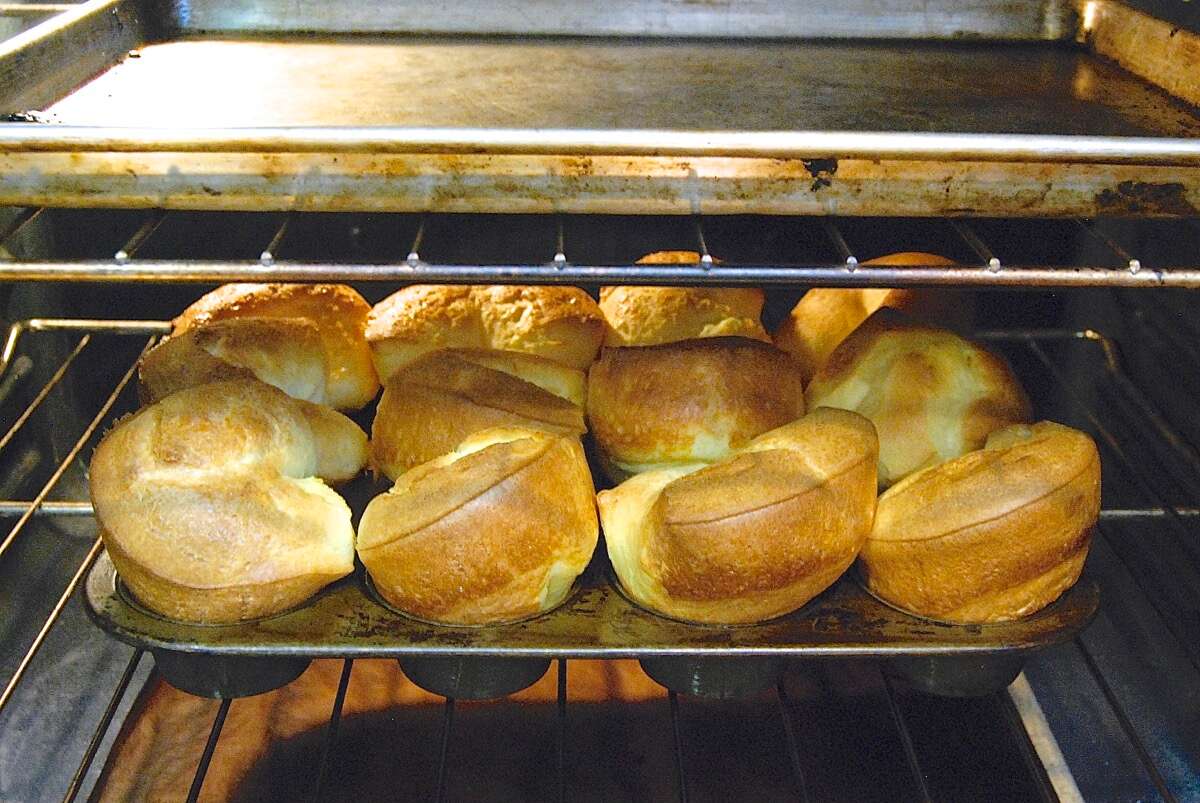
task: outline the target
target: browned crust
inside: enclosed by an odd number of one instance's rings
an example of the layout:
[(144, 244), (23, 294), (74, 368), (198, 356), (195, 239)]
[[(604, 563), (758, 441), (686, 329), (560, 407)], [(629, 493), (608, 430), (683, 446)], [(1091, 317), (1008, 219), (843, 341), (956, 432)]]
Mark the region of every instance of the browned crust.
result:
[[(687, 250), (664, 250), (649, 253), (636, 260), (636, 264), (665, 265), (678, 265), (683, 264), (694, 265), (700, 262), (702, 257), (699, 252)], [(713, 264), (719, 264), (720, 260), (713, 258)]]
[(324, 584), (353, 570), (350, 511), (309, 476), (324, 474), (340, 478), (359, 473), (366, 458), (366, 436), (351, 420), (328, 408), (299, 401), (255, 380), (200, 385), (180, 392), (119, 422), (99, 443), (90, 465), (90, 492), (104, 541), (123, 579), (141, 602), (168, 617), (192, 621), (225, 622), (266, 615), (297, 604)]
[(944, 621), (968, 624), (1010, 621), (1032, 615), (1055, 601), (1079, 579), (1086, 561), (1090, 545), (1090, 539), (1083, 542), (1078, 550), (1065, 556), (1062, 562), (1052, 565), (1043, 573), (1015, 586), (999, 589), (990, 594), (982, 595), (972, 599), (960, 607), (943, 613), (938, 618)]
[(213, 382), (256, 378), (249, 369), (233, 365), (214, 357), (198, 345), (189, 333), (166, 338), (145, 353), (139, 362), (138, 369), (139, 378), (138, 389), (139, 402), (143, 405), (151, 404), (179, 390)]
[[(313, 321), (299, 318), (254, 318), (244, 317), (212, 321), (177, 333), (163, 340), (144, 355), (139, 364), (139, 397), (143, 404), (150, 404), (180, 390), (212, 382), (236, 379), (258, 379), (298, 396), (295, 389), (315, 376), (322, 394), (326, 391), (329, 359), (318, 327)], [(270, 370), (257, 373), (251, 368), (227, 361), (217, 354), (228, 354), (270, 356)]]
[[(773, 334), (773, 343), (794, 356), (800, 365), (806, 384), (820, 370), (836, 347), (878, 309), (885, 307), (900, 310), (917, 319), (955, 330), (968, 328), (972, 320), (973, 296), (963, 292), (943, 289), (849, 288), (813, 288), (807, 292)], [(955, 265), (953, 261), (935, 254), (920, 252), (903, 252), (871, 259), (861, 264), (901, 267), (916, 265)]]
[(656, 488), (653, 471), (600, 496), (600, 507), (604, 513), (613, 565), (625, 589), (644, 605), (674, 617), (700, 622), (739, 623), (762, 621), (799, 608), (830, 585), (850, 566), (870, 531), (875, 510), (877, 441), (871, 422), (851, 412), (824, 408), (756, 439), (740, 453), (714, 465), (669, 481), (657, 493), (638, 489)]
[(836, 582), (855, 561), (855, 553), (848, 548), (822, 561), (814, 561), (790, 582), (774, 587), (759, 588), (746, 587), (733, 597), (721, 599), (695, 598), (674, 595), (666, 605), (657, 605), (643, 601), (646, 607), (676, 619), (703, 624), (740, 625), (765, 622), (799, 610)]
[[(741, 338), (716, 338), (637, 348), (606, 349), (588, 374), (588, 419), (599, 446), (614, 461), (626, 464), (686, 462), (698, 459), (718, 459), (749, 442), (754, 437), (798, 418), (805, 410), (800, 374), (790, 356), (768, 344)], [(697, 455), (693, 445), (699, 436), (727, 442), (727, 451), (707, 457)]]
[[(651, 547), (649, 559), (660, 565), (662, 585), (672, 597), (695, 600), (736, 599), (748, 593), (762, 593), (783, 589), (840, 566), (842, 570), (852, 562), (870, 530), (875, 496), (874, 453), (865, 449), (851, 465), (829, 477), (818, 477), (798, 467), (794, 455), (782, 450), (745, 454), (710, 469), (719, 476), (705, 476), (707, 470), (676, 480), (662, 492), (654, 515), (661, 517), (661, 535)], [(759, 484), (760, 494), (738, 495), (747, 490), (745, 474), (751, 474)], [(696, 507), (710, 506), (707, 521), (694, 514)], [(855, 453), (857, 444), (846, 444), (847, 451)]]
[(378, 406), (372, 428), (372, 465), (394, 480), (407, 470), (451, 451), (471, 433), (494, 427), (517, 426), (533, 427), (561, 434), (582, 435), (586, 430), (583, 411), (572, 403), (519, 378), (472, 362), (446, 350), (427, 355), (403, 369), (388, 382)]
[(1094, 443), (1084, 433), (1045, 423), (1033, 426), (1032, 436), (1005, 448), (982, 449), (912, 476), (880, 497), (875, 528), (860, 557), (871, 590), (900, 607), (931, 617), (956, 621), (999, 621), (1034, 612), (1050, 603), (1077, 578), (1100, 507), (1100, 462)]
[(212, 321), (236, 317), (269, 317), (269, 313), (281, 307), (286, 309), (298, 304), (306, 306), (310, 304), (335, 314), (363, 318), (369, 313), (370, 306), (357, 291), (346, 285), (334, 284), (280, 283), (234, 283), (221, 286), (201, 297), (174, 320), (176, 331), (182, 331)]
[(583, 371), (594, 361), (603, 335), (603, 317), (595, 301), (582, 289), (566, 286), (502, 286), (482, 285), (462, 286), (410, 285), (382, 301), (371, 310), (365, 333), (382, 373), (392, 373), (423, 353), (445, 348), (479, 348), (517, 351), (543, 357)]
[[(720, 288), (641, 286), (601, 287), (599, 306), (606, 318), (605, 347), (647, 346), (705, 337), (737, 336), (766, 341), (770, 339), (760, 322), (765, 296), (760, 288)], [(699, 253), (687, 251), (655, 252), (639, 259), (637, 264), (696, 264), (700, 259)]]
[(382, 526), (366, 528), (360, 536), (358, 544), (360, 551), (380, 549), (429, 527), (544, 457), (554, 443), (554, 438), (527, 433), (525, 437), (496, 444), (453, 460), (447, 464), (440, 459), (421, 464), (400, 478), (389, 492), (390, 496), (381, 497), (377, 507), (387, 507), (386, 521), (376, 510), (372, 521)]
[(972, 347), (973, 355), (977, 353), (983, 373), (994, 373), (1008, 379), (1013, 376), (1006, 363), (990, 351), (943, 328), (914, 319), (898, 310), (884, 307), (877, 310), (834, 351), (818, 378), (822, 383), (835, 384), (844, 380), (852, 373), (856, 365), (873, 347), (886, 338), (899, 336), (910, 337), (916, 340), (922, 337), (960, 341), (964, 344)]
[(598, 535), (591, 480), (578, 439), (531, 432), (525, 438), (486, 447), (446, 466), (426, 465), (411, 471), (387, 494), (373, 500), (362, 520), (359, 554), (381, 594), (395, 607), (422, 618), (452, 623), (473, 624), (510, 620), (540, 611), (540, 593), (550, 566), (563, 561), (576, 575), (587, 565)]
[(162, 616), (179, 621), (212, 624), (229, 624), (277, 614), (299, 605), (342, 575), (335, 573), (312, 573), (264, 583), (232, 585), (223, 587), (194, 587), (172, 582), (133, 560), (110, 535), (105, 538), (106, 548), (122, 581), (139, 603)]
[(227, 284), (201, 297), (175, 319), (172, 337), (200, 330), (216, 322), (242, 318), (306, 319), (316, 326), (326, 363), (328, 404), (339, 409), (358, 409), (373, 399), (379, 387), (365, 335), (366, 322), (371, 308), (358, 292), (346, 285), (273, 283), (269, 284)]

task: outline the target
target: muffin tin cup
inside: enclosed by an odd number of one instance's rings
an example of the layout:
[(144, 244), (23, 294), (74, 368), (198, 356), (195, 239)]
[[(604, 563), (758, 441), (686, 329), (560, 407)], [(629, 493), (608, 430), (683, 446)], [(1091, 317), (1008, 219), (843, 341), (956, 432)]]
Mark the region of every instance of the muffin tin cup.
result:
[[(639, 659), (639, 663), (648, 676), (660, 685), (674, 692), (717, 699), (729, 699), (752, 696), (774, 687), (779, 683), (787, 666), (787, 659), (753, 656), (736, 658), (683, 656), (660, 656)], [(614, 573), (609, 573), (607, 577), (610, 587), (632, 606), (652, 616), (709, 632), (724, 632), (749, 629), (792, 615), (807, 608), (809, 603), (794, 611), (762, 622), (742, 623), (712, 623), (698, 622), (668, 615), (642, 604), (626, 591)]]
[[(207, 698), (228, 699), (259, 695), (283, 687), (299, 677), (311, 663), (311, 659), (303, 657), (265, 657), (216, 655), (179, 650), (151, 648), (157, 671), (168, 684), (187, 693)], [(167, 623), (212, 630), (215, 638), (222, 630), (249, 624), (263, 624), (299, 609), (302, 605), (269, 615), (226, 624), (184, 622), (166, 617), (144, 606), (118, 577), (115, 581), (115, 594), (126, 604), (142, 614)]]
[(221, 699), (253, 696), (281, 688), (299, 677), (311, 663), (311, 659), (300, 657), (255, 657), (207, 655), (155, 648), (152, 652), (157, 669), (165, 681), (177, 689), (197, 696)]
[(898, 678), (915, 690), (932, 695), (946, 697), (972, 697), (983, 696), (1006, 689), (1022, 671), (1026, 656), (997, 654), (958, 656), (910, 656), (890, 658), (885, 663), (885, 670), (890, 675)]
[(752, 696), (776, 687), (781, 680), (787, 665), (786, 659), (766, 657), (669, 657), (640, 658), (640, 666), (655, 682), (676, 693), (719, 699), (729, 699)]
[(490, 699), (509, 695), (533, 685), (548, 671), (550, 659), (508, 658), (461, 656), (410, 656), (397, 659), (402, 671), (414, 684), (425, 690), (448, 698), (470, 700)]
[[(550, 660), (535, 658), (510, 658), (479, 656), (417, 656), (400, 657), (397, 662), (407, 678), (422, 689), (448, 698), (468, 700), (494, 699), (518, 692), (536, 683), (548, 670)], [(369, 573), (365, 570), (361, 573), (363, 593), (380, 606), (401, 617), (436, 627), (467, 631), (525, 623), (547, 615), (569, 602), (579, 590), (577, 583), (559, 604), (547, 610), (512, 620), (486, 624), (462, 624), (438, 622), (413, 615), (395, 607), (382, 596)]]
[[(996, 652), (961, 656), (951, 655), (900, 656), (885, 660), (885, 670), (915, 690), (931, 695), (947, 697), (970, 697), (983, 696), (1006, 689), (1022, 671), (1027, 655)], [(875, 593), (868, 585), (856, 564), (850, 573), (863, 591), (878, 603), (913, 619), (937, 625), (970, 628), (983, 632), (992, 625), (957, 623), (917, 614), (894, 604)]]

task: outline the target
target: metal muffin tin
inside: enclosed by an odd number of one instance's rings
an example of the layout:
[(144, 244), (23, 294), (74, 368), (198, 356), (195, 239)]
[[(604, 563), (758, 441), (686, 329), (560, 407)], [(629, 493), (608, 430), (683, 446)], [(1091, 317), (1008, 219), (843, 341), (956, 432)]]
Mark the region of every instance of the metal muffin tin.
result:
[(537, 681), (552, 658), (638, 658), (653, 679), (676, 691), (717, 697), (740, 696), (773, 685), (789, 660), (875, 658), (886, 661), (893, 672), (924, 691), (949, 695), (982, 694), (1004, 687), (1015, 677), (1028, 653), (1072, 638), (1088, 624), (1098, 608), (1099, 588), (1087, 575), (1052, 605), (1021, 621), (990, 625), (949, 625), (924, 620), (884, 605), (869, 595), (850, 572), (799, 611), (762, 624), (725, 627), (693, 625), (662, 617), (638, 607), (611, 585), (602, 547), (571, 598), (558, 608), (534, 618), (510, 624), (482, 627), (443, 626), (413, 619), (388, 609), (372, 598), (363, 569), (329, 586), (300, 608), (262, 620), (223, 626), (191, 625), (167, 620), (142, 609), (123, 592), (108, 553), (101, 554), (87, 578), (86, 606), (91, 619), (117, 639), (152, 651), (165, 680), (186, 691), (213, 697), (253, 695), (288, 683), (314, 658), (397, 658), (414, 683), (446, 696), (465, 698), (501, 696)]

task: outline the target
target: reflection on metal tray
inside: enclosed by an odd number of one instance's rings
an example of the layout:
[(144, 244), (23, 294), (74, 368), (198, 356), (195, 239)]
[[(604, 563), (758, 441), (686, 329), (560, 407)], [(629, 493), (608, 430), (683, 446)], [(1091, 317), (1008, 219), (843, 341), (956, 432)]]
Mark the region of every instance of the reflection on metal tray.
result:
[(958, 654), (1032, 650), (1069, 639), (1085, 626), (1098, 606), (1098, 588), (1086, 577), (1050, 607), (1024, 620), (994, 625), (946, 625), (910, 616), (875, 601), (849, 574), (800, 611), (763, 624), (737, 627), (695, 626), (664, 618), (638, 608), (609, 586), (595, 566), (582, 578), (582, 588), (564, 605), (540, 617), (513, 624), (476, 628), (449, 627), (422, 622), (390, 611), (368, 597), (360, 574), (335, 583), (298, 610), (256, 622), (216, 627), (187, 625), (157, 617), (129, 603), (117, 589), (115, 568), (105, 553), (92, 569), (87, 582), (87, 608), (99, 626), (125, 642), (146, 648), (234, 656), (395, 657), (408, 654), (596, 658), (676, 656), (886, 657), (903, 654)]
[(63, 125), (194, 128), (285, 126), (398, 127), (607, 131), (656, 129), (684, 131), (861, 131), (1191, 137), (1200, 136), (1200, 120), (1194, 111), (1111, 64), (1058, 44), (845, 43), (802, 41), (761, 43), (562, 39), (489, 40), (422, 38), (260, 41), (199, 39), (149, 45), (46, 110)]

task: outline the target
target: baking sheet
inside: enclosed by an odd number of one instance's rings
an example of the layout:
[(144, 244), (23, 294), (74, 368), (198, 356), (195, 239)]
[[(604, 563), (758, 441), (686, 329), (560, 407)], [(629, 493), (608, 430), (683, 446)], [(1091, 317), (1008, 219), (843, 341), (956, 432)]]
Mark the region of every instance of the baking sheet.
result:
[(47, 109), (54, 120), (70, 125), (202, 127), (285, 126), (401, 126), (535, 129), (797, 131), (817, 130), (1193, 137), (1200, 135), (1200, 118), (1194, 110), (1135, 77), (1068, 44), (786, 41), (746, 42), (591, 39), (371, 38), (335, 39), (187, 39), (146, 46)]
[(811, 41), (424, 37), (176, 38), (146, 46), (48, 108), (51, 125), (0, 126), (0, 204), (184, 209), (463, 212), (976, 216), (1200, 215), (1200, 117), (1195, 109), (1068, 42)]

